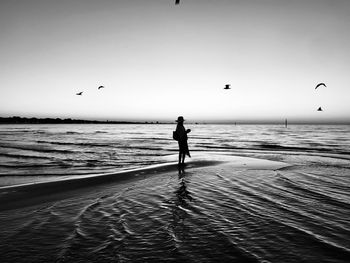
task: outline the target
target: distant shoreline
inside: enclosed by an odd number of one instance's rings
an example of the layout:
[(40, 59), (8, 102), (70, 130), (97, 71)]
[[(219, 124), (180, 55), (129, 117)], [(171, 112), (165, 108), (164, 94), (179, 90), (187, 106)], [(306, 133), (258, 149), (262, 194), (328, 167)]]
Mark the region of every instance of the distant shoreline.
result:
[[(0, 125), (3, 124), (173, 124), (176, 122), (158, 121), (118, 121), (108, 120), (104, 121), (94, 120), (88, 120), (65, 118), (66, 119), (56, 118), (42, 118), (30, 117), (32, 118), (24, 117), (14, 116), (12, 117), (0, 117)], [(282, 121), (241, 121), (237, 122), (223, 121), (202, 121), (196, 122), (194, 121), (186, 123), (191, 125), (204, 124), (227, 125), (281, 125), (285, 126), (284, 120)], [(346, 121), (326, 121), (322, 122), (312, 121), (299, 121), (295, 120), (288, 123), (288, 127), (290, 125), (350, 125), (350, 122)]]
[(150, 122), (144, 121), (146, 122), (130, 121), (106, 121), (88, 120), (74, 119), (68, 118), (64, 119), (58, 118), (34, 118), (36, 117), (31, 118), (21, 117), (16, 116), (12, 117), (0, 117), (0, 124), (164, 124), (166, 123), (154, 122)]

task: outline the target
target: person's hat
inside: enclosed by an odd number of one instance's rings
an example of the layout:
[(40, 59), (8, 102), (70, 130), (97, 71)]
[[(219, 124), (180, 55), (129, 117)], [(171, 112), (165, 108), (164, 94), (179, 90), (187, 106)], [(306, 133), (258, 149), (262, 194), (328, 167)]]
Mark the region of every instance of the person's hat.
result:
[(184, 122), (185, 121), (183, 117), (184, 116), (179, 116), (177, 120), (175, 121), (178, 122)]

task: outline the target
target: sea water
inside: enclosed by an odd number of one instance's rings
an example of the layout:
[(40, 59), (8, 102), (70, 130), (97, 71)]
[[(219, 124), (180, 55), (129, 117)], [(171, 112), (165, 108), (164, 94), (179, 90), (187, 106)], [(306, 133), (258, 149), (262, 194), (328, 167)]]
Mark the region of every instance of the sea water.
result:
[[(123, 170), (143, 167), (153, 164), (169, 162), (167, 156), (177, 153), (177, 142), (172, 139), (172, 132), (175, 128), (175, 125), (154, 124), (150, 125), (135, 124), (124, 124), (118, 125), (106, 124), (54, 125), (0, 125), (0, 186), (51, 180), (55, 180), (63, 177), (107, 173)], [(193, 130), (189, 135), (189, 146), (191, 151), (216, 151), (242, 155), (263, 155), (267, 158), (285, 158), (281, 153), (307, 154), (325, 156), (337, 156), (341, 159), (346, 158), (350, 155), (350, 126), (342, 125), (331, 126), (323, 125), (291, 125), (287, 128), (281, 125), (193, 125), (189, 124), (185, 126)]]
[[(281, 169), (235, 169), (226, 164), (201, 168), (186, 169), (185, 173), (171, 172), (165, 175), (157, 174), (136, 182), (122, 184), (114, 183), (77, 191), (74, 196), (53, 202), (42, 196), (43, 204), (0, 212), (0, 262), (262, 262), (349, 262), (350, 254), (350, 126), (291, 125), (287, 128), (276, 125), (185, 125), (192, 131), (189, 135), (189, 145), (194, 159), (197, 153), (209, 156), (231, 155), (251, 157), (285, 162), (290, 165)], [(173, 161), (177, 161), (177, 143), (171, 138), (175, 125), (2, 125), (0, 129), (0, 168), (2, 185), (8, 185), (58, 179), (64, 177), (100, 174)]]

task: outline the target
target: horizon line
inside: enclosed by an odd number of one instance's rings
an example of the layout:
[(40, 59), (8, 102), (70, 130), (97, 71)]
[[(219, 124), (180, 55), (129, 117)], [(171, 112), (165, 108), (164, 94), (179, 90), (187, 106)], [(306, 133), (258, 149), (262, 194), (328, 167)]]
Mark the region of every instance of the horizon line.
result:
[[(77, 119), (69, 117), (70, 118), (48, 117), (26, 117), (18, 116), (4, 117), (0, 116), (0, 124), (16, 124), (13, 120), (24, 121), (17, 124), (35, 124), (35, 121), (42, 122), (37, 124), (43, 124), (45, 120), (49, 121), (49, 120), (53, 121), (62, 122), (66, 121), (68, 125), (69, 123), (74, 124), (74, 122), (84, 124), (85, 121), (87, 125), (92, 123), (111, 124), (123, 123), (128, 124), (143, 124), (175, 124), (175, 121), (172, 121), (161, 118), (157, 119), (140, 119), (136, 118), (122, 119), (116, 119), (88, 118), (83, 118), (85, 119), (77, 118)], [(191, 124), (231, 124), (235, 125), (240, 124), (271, 124), (278, 125), (276, 124), (286, 125), (286, 120), (288, 125), (350, 125), (350, 120), (322, 120), (324, 121), (316, 120), (299, 120), (301, 119), (289, 120), (285, 118), (281, 120), (274, 119), (264, 120), (244, 120), (240, 119), (234, 120), (214, 120), (210, 119), (206, 120), (201, 119), (187, 120), (186, 123)], [(8, 123), (5, 123), (7, 119)]]

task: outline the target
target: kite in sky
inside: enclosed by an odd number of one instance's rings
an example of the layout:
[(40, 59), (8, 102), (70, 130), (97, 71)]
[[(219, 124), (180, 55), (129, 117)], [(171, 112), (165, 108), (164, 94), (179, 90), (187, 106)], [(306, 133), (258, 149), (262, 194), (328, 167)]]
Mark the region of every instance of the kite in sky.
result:
[(80, 93), (76, 93), (76, 95), (82, 95), (83, 92), (78, 92)]

